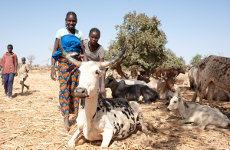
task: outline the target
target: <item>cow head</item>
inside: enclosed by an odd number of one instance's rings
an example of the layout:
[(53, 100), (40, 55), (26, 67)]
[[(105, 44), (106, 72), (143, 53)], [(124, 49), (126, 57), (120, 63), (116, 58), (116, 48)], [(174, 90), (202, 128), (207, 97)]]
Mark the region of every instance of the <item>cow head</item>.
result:
[(105, 79), (105, 88), (112, 87), (117, 83), (116, 79), (111, 75), (109, 76)]
[(170, 102), (167, 108), (169, 110), (173, 110), (178, 109), (179, 105), (181, 101), (181, 97), (179, 87), (176, 92), (175, 92), (173, 96), (170, 100)]
[(101, 62), (89, 61), (81, 62), (76, 60), (70, 59), (67, 58), (69, 57), (66, 57), (69, 61), (79, 66), (80, 73), (79, 80), (79, 84), (74, 93), (78, 96), (81, 97), (86, 97), (90, 95), (93, 95), (98, 94), (99, 86), (99, 77), (102, 76), (106, 69), (107, 68), (111, 67), (112, 65), (120, 60), (121, 60), (124, 55), (125, 50), (123, 49), (122, 49), (119, 54), (117, 58), (113, 59), (112, 61), (106, 62)]

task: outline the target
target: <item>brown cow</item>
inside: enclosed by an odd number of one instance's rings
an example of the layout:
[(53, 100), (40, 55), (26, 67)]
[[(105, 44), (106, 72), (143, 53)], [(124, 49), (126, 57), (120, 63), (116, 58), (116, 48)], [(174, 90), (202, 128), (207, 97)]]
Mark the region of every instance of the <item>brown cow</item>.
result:
[[(216, 95), (213, 94), (215, 93), (214, 90), (221, 90), (219, 91), (226, 93), (228, 96), (230, 93), (230, 58), (218, 56), (210, 55), (210, 56), (202, 60), (198, 66), (197, 82), (197, 86), (195, 96), (194, 94), (193, 100), (197, 100), (196, 99), (198, 95), (198, 100), (204, 98), (205, 98), (206, 93), (208, 98), (212, 98)], [(211, 92), (206, 92), (209, 91)]]
[(154, 70), (153, 75), (154, 77), (158, 79), (162, 77), (165, 78), (173, 78), (177, 77), (180, 73), (183, 73), (184, 75), (185, 72), (186, 71), (180, 68), (166, 68), (168, 69), (164, 68), (158, 68)]

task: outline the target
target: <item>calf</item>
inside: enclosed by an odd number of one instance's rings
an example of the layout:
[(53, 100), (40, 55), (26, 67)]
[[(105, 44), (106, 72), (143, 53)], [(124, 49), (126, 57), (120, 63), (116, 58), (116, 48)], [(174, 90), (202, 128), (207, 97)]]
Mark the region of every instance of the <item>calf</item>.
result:
[(178, 110), (180, 114), (184, 120), (181, 121), (184, 123), (196, 123), (201, 129), (205, 129), (207, 125), (214, 125), (216, 126), (225, 128), (229, 126), (230, 125), (230, 121), (227, 116), (226, 116), (219, 111), (218, 109), (209, 107), (210, 106), (205, 105), (201, 105), (197, 103), (193, 102), (186, 102), (177, 94), (175, 94), (173, 98), (170, 101), (170, 103), (168, 107), (166, 107), (170, 110), (178, 109)]
[(118, 82), (116, 80), (113, 76), (108, 76), (105, 80), (105, 87), (111, 89), (113, 98), (124, 98), (128, 100), (129, 101), (137, 101), (141, 98), (139, 97), (142, 96), (145, 103), (149, 103), (154, 101), (159, 98), (159, 96), (157, 92), (150, 88), (146, 85), (138, 84), (131, 85), (127, 85), (124, 80), (122, 80)]

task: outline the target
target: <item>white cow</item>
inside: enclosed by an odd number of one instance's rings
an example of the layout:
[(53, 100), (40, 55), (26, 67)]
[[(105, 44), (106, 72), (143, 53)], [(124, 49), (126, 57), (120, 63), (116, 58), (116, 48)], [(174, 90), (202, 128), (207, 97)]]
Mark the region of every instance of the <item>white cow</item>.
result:
[(98, 99), (99, 87), (99, 77), (101, 72), (100, 69), (110, 65), (116, 61), (113, 61), (109, 63), (106, 62), (102, 63), (89, 61), (87, 62), (75, 62), (75, 64), (80, 65), (79, 69), (80, 71), (79, 84), (76, 90), (75, 94), (82, 98), (81, 103), (84, 102), (84, 104), (80, 110), (77, 119), (77, 129), (74, 134), (68, 142), (68, 146), (71, 148), (75, 148), (75, 141), (80, 138), (82, 133), (85, 138), (90, 141), (98, 140), (102, 140), (101, 147), (108, 147), (112, 139), (121, 139), (125, 138), (131, 134), (135, 131), (138, 125), (142, 125), (143, 129), (145, 127), (140, 119), (140, 113), (139, 106), (136, 102), (132, 102), (128, 103), (126, 99), (121, 98), (113, 99)]
[(166, 107), (170, 110), (178, 109), (179, 112), (181, 116), (184, 120), (182, 120), (182, 123), (196, 123), (201, 129), (205, 129), (207, 125), (214, 125), (216, 126), (225, 128), (229, 126), (230, 125), (230, 121), (227, 116), (222, 113), (217, 109), (216, 108), (212, 108), (206, 105), (201, 105), (197, 103), (193, 102), (188, 102), (184, 101), (182, 97), (177, 93), (176, 93), (172, 99), (171, 98), (170, 103), (168, 107)]

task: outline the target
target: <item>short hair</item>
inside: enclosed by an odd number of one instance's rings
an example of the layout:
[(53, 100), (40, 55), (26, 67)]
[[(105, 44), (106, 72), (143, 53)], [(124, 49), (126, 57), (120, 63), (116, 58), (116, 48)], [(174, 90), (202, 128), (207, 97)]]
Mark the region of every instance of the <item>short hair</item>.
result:
[(97, 28), (91, 28), (90, 32), (89, 33), (89, 37), (91, 33), (94, 32), (98, 33), (100, 36), (100, 30)]
[(77, 16), (75, 12), (71, 11), (70, 11), (68, 12), (67, 12), (66, 16), (65, 20), (66, 19), (71, 15), (73, 15), (77, 20)]
[(21, 58), (22, 61), (26, 61), (26, 58), (24, 57)]
[(13, 49), (13, 45), (12, 44), (8, 44), (7, 47), (7, 49)]

